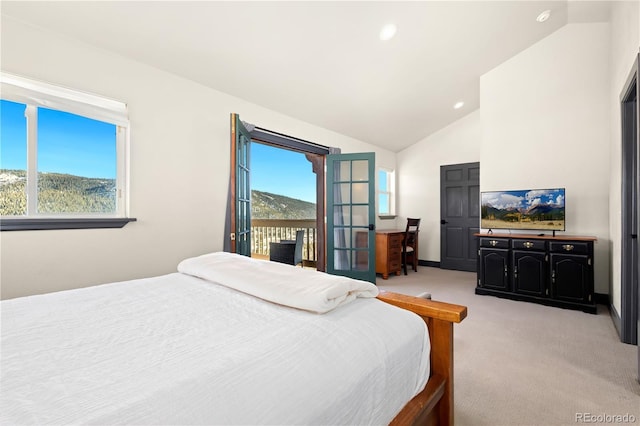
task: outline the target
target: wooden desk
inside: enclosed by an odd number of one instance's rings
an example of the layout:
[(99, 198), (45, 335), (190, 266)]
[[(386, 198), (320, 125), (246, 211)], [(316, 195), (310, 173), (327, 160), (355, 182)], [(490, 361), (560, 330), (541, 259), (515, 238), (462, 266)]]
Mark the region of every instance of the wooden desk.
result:
[[(388, 279), (390, 274), (400, 275), (402, 268), (402, 246), (405, 230), (392, 229), (394, 230), (376, 230), (376, 273), (382, 274), (383, 279)], [(416, 237), (416, 243), (414, 255), (418, 260), (418, 240)]]

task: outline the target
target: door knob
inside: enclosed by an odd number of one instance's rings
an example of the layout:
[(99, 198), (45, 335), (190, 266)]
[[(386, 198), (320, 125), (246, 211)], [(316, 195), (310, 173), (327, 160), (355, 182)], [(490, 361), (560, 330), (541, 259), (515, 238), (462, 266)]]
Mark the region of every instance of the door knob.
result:
[(440, 221), (441, 226), (442, 225), (444, 225), (448, 223), (449, 222), (443, 219)]

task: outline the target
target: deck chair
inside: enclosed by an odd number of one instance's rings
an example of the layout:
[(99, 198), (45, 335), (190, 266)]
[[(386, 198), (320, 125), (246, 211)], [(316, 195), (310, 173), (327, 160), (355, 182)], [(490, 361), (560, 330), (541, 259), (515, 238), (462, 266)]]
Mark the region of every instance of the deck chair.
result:
[(271, 242), (269, 247), (270, 253), (270, 260), (282, 263), (290, 264), (296, 266), (299, 264), (302, 266), (303, 262), (302, 254), (303, 250), (304, 238), (305, 230), (296, 230), (296, 240), (282, 240), (279, 242)]

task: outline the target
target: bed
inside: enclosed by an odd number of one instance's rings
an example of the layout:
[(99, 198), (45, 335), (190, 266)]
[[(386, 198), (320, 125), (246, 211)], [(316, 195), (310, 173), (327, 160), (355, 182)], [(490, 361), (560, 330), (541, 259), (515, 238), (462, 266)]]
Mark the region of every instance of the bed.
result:
[(453, 324), (467, 316), (465, 307), (379, 291), (373, 284), (286, 265), (227, 253), (212, 253), (184, 260), (178, 266), (178, 273), (3, 301), (0, 306), (2, 339), (0, 349), (0, 424), (310, 424), (453, 424)]

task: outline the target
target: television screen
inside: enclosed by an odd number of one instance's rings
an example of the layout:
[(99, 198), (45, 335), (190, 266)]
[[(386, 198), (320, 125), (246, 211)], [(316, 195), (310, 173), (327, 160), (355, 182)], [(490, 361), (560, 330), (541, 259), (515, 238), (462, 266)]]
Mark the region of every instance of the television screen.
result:
[(481, 192), (481, 228), (498, 229), (545, 230), (565, 230), (565, 189), (561, 188), (551, 189), (519, 190), (503, 191)]

